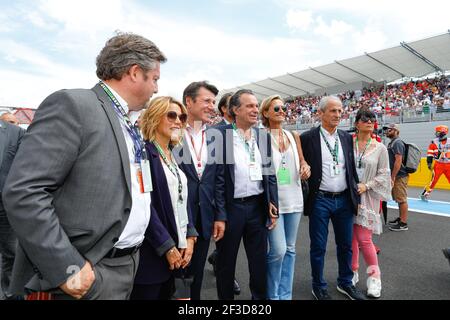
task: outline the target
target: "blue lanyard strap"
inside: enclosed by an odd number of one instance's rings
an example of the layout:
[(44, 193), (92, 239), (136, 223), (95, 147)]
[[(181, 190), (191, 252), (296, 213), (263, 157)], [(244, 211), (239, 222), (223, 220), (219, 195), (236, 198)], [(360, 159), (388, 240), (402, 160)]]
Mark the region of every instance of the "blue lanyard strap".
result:
[(324, 134), (322, 130), (323, 130), (321, 126), (320, 128), (320, 132), (325, 142), (327, 147), (331, 154), (333, 158), (333, 162), (336, 164), (339, 164), (338, 159), (339, 152), (338, 133), (336, 132), (335, 144), (334, 149), (332, 149)]
[(122, 119), (126, 129), (133, 141), (135, 158), (135, 163), (140, 163), (141, 160), (147, 160), (147, 156), (145, 150), (145, 144), (140, 133), (139, 129), (134, 125), (132, 123), (127, 114), (120, 103), (110, 90), (104, 83), (100, 81), (99, 84), (111, 100), (113, 105), (114, 109), (120, 118)]

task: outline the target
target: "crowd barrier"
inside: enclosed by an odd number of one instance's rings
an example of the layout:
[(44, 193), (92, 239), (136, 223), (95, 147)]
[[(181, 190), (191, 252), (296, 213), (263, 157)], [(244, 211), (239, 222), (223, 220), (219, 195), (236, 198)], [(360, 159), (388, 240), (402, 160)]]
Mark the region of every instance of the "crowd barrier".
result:
[[(386, 115), (382, 114), (378, 116), (378, 122), (382, 125), (392, 123), (408, 123), (427, 122), (446, 121), (450, 120), (450, 110), (441, 112), (433, 113), (428, 113), (420, 112), (409, 110), (405, 110), (402, 114), (398, 115)], [(286, 129), (303, 131), (311, 128), (318, 124), (318, 122), (313, 120), (306, 121), (308, 122), (298, 121), (294, 124), (289, 124), (285, 126)], [(352, 127), (354, 122), (354, 115), (342, 120), (339, 126), (342, 129), (344, 129)]]

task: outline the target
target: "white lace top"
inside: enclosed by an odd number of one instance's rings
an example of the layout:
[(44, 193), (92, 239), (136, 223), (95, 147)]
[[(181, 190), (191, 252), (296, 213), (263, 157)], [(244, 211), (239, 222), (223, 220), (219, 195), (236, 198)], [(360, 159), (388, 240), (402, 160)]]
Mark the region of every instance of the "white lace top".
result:
[[(365, 183), (370, 189), (361, 195), (361, 203), (358, 209), (358, 214), (354, 219), (354, 223), (369, 229), (375, 234), (382, 234), (382, 224), (380, 214), (380, 201), (389, 201), (391, 198), (391, 178), (389, 164), (389, 158), (387, 149), (383, 144), (378, 142), (373, 138), (362, 157), (362, 168), (361, 172), (360, 183)], [(358, 168), (358, 161), (359, 155), (356, 154), (356, 147), (355, 152), (356, 167)]]

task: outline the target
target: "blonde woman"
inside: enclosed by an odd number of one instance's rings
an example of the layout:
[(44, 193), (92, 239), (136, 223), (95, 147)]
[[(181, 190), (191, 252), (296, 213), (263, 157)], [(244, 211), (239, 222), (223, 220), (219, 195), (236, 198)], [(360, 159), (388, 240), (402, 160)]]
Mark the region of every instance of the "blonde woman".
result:
[(131, 298), (139, 300), (166, 300), (172, 296), (174, 289), (174, 278), (181, 274), (181, 270), (187, 267), (191, 260), (197, 233), (192, 224), (192, 219), (188, 205), (187, 198), (188, 194), (186, 177), (174, 160), (172, 153), (172, 148), (179, 143), (186, 125), (187, 117), (186, 109), (182, 104), (171, 97), (159, 97), (152, 100), (140, 120), (140, 127), (143, 133), (149, 158), (153, 186), (151, 208), (151, 219), (145, 234), (145, 239), (140, 251), (140, 261)]
[(304, 159), (298, 135), (294, 135), (290, 132), (282, 129), (282, 125), (285, 120), (287, 109), (281, 96), (271, 96), (264, 100), (261, 105), (260, 112), (262, 123), (267, 129), (272, 139), (272, 153), (273, 161), (277, 174), (277, 183), (279, 199), (279, 218), (276, 226), (269, 233), (269, 251), (267, 257), (267, 298), (271, 300), (291, 300), (296, 252), (295, 247), (298, 229), (303, 209), (303, 201), (301, 179), (309, 178), (310, 168)]

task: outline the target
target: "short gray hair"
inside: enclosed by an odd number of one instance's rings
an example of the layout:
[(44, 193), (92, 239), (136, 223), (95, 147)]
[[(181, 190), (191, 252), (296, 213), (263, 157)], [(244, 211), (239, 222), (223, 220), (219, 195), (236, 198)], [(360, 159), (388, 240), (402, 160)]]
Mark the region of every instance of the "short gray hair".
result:
[(327, 106), (329, 102), (334, 100), (335, 101), (339, 102), (342, 106), (342, 102), (339, 97), (332, 95), (328, 96), (326, 96), (322, 97), (319, 103), (319, 110), (323, 112), (325, 112)]
[(103, 48), (97, 57), (96, 61), (97, 69), (96, 73), (100, 80), (108, 80), (113, 79), (120, 80), (125, 73), (134, 65), (138, 65), (145, 72), (155, 69), (157, 62), (163, 63), (168, 60), (165, 56), (153, 42), (141, 36), (131, 33), (125, 33), (117, 32), (117, 35), (108, 40)]

